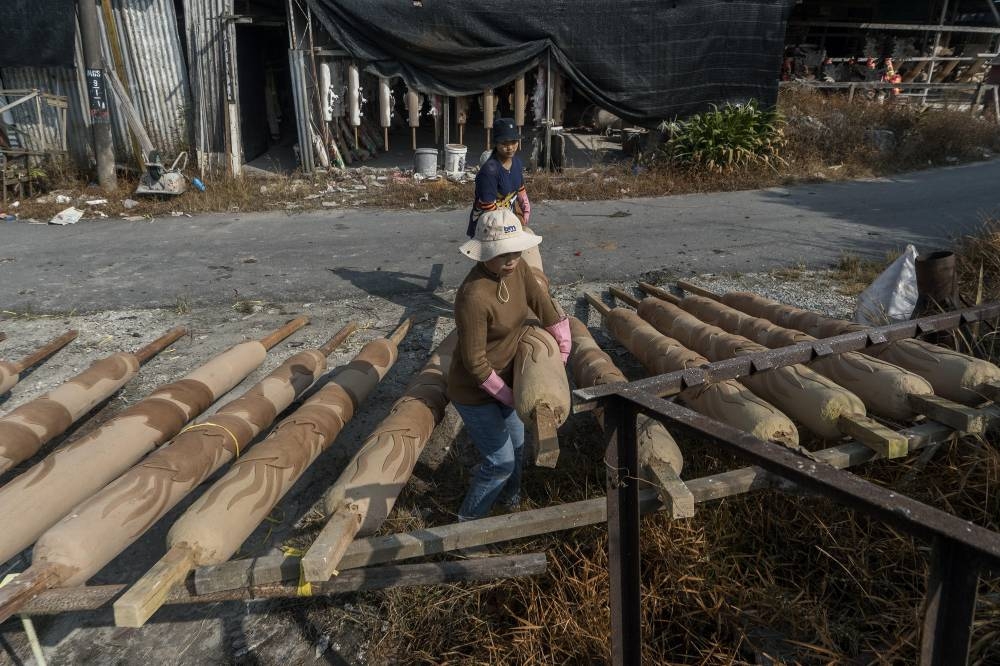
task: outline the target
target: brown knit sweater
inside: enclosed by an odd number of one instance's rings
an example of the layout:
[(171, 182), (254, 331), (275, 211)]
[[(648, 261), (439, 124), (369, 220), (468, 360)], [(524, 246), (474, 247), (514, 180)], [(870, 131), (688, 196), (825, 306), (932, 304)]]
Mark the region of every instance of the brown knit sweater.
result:
[(455, 303), (455, 316), (458, 335), (457, 347), (452, 359), (448, 380), (448, 396), (453, 402), (469, 405), (486, 404), (494, 399), (480, 387), (494, 369), (508, 385), (512, 385), (513, 363), (519, 340), (533, 320), (540, 321), (543, 326), (550, 326), (560, 319), (548, 293), (536, 282), (527, 263), (522, 260), (510, 276), (502, 279), (507, 289), (501, 293), (510, 299), (503, 304), (498, 297), (499, 279), (479, 263), (470, 271), (457, 292)]

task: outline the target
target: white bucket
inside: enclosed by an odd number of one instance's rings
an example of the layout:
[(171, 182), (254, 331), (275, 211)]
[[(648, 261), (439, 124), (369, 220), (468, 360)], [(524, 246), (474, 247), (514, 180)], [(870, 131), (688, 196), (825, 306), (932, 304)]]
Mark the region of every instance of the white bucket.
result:
[(437, 175), (438, 150), (431, 148), (420, 148), (415, 151), (414, 164), (414, 171), (426, 177), (431, 177)]
[(467, 146), (459, 144), (448, 144), (445, 146), (444, 165), (444, 171), (447, 173), (455, 173), (465, 171), (466, 164)]

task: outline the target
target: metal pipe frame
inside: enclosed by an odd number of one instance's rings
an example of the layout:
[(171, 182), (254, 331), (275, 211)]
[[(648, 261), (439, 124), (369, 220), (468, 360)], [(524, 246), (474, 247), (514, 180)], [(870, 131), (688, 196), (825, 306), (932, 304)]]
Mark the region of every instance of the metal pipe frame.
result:
[(820, 461), (810, 460), (779, 444), (763, 440), (664, 399), (685, 388), (723, 379), (730, 379), (835, 354), (1000, 317), (999, 302), (771, 350), (643, 380), (574, 391), (581, 408), (600, 406), (605, 410), (606, 437), (608, 537), (613, 664), (640, 664), (642, 643), (640, 583), (640, 478), (636, 416), (642, 412), (669, 426), (677, 426), (706, 437), (728, 451), (778, 476), (886, 523), (904, 533), (932, 542), (931, 559), (922, 635), (921, 665), (966, 664), (980, 573), (986, 577), (1000, 571), (1000, 535)]

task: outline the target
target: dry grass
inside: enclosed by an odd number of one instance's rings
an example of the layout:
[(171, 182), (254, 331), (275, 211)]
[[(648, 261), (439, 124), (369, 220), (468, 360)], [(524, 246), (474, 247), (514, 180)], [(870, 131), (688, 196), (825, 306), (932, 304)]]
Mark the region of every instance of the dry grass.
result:
[[(806, 89), (785, 88), (780, 92), (778, 108), (787, 120), (785, 131), (787, 142), (777, 166), (752, 166), (719, 173), (670, 165), (636, 167), (630, 162), (568, 170), (561, 174), (528, 174), (528, 188), (534, 200), (600, 200), (704, 192), (741, 190), (799, 183), (884, 175), (939, 165), (981, 159), (989, 152), (1000, 152), (1000, 133), (995, 122), (971, 118), (967, 113), (872, 102), (859, 97), (849, 103), (845, 95), (829, 95)], [(473, 183), (458, 184), (445, 180), (419, 182), (404, 174), (361, 168), (341, 174), (294, 175), (269, 179), (206, 177), (207, 191), (203, 193), (192, 188), (182, 196), (168, 199), (137, 198), (139, 205), (127, 211), (121, 203), (135, 190), (136, 181), (122, 179), (118, 192), (106, 194), (94, 186), (80, 188), (67, 172), (51, 179), (50, 186), (64, 186), (81, 208), (85, 199), (108, 198), (109, 204), (94, 208), (112, 217), (129, 216), (164, 217), (177, 210), (189, 214), (210, 212), (297, 211), (363, 206), (429, 210), (467, 207), (473, 198)], [(16, 212), (22, 218), (48, 219), (69, 205), (26, 200)], [(891, 129), (897, 141), (893, 149), (879, 153), (866, 133), (873, 129)]]
[(838, 290), (843, 294), (852, 296), (859, 294), (871, 284), (877, 276), (883, 272), (888, 266), (900, 256), (901, 250), (887, 251), (882, 261), (849, 253), (842, 254), (835, 268), (834, 278), (840, 283)]

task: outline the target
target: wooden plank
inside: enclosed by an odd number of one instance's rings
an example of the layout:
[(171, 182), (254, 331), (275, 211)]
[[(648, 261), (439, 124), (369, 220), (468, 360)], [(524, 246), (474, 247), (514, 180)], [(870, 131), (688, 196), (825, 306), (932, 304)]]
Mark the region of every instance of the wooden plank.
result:
[(693, 495), (686, 485), (677, 475), (673, 468), (663, 460), (653, 459), (645, 463), (644, 468), (651, 482), (657, 486), (657, 496), (663, 505), (664, 509), (670, 512), (672, 518), (687, 518), (695, 515), (695, 500)]
[(532, 427), (534, 452), (533, 450), (534, 464), (541, 467), (552, 468), (556, 467), (560, 452), (558, 437), (558, 422), (548, 405), (541, 405), (535, 409)]
[[(509, 579), (543, 574), (547, 567), (547, 558), (543, 552), (520, 555), (416, 564), (383, 566), (349, 571), (327, 582), (312, 585), (307, 590), (296, 584), (266, 584), (198, 596), (184, 586), (175, 586), (165, 601), (165, 605), (200, 603), (217, 603), (227, 601), (286, 598), (305, 596), (319, 597), (369, 590), (443, 584), (458, 582)], [(128, 586), (122, 584), (53, 589), (41, 594), (23, 608), (24, 612), (33, 615), (44, 615), (103, 608)]]
[(965, 406), (935, 395), (909, 395), (908, 400), (914, 410), (932, 420), (936, 421), (963, 433), (978, 434), (985, 432), (987, 421), (985, 413), (981, 410)]
[[(349, 547), (339, 565), (342, 577), (346, 570), (373, 564), (390, 562), (443, 553), (470, 546), (488, 545), (607, 522), (606, 498), (600, 497), (543, 508), (408, 532), (357, 540)], [(195, 570), (193, 585), (199, 594), (225, 589), (223, 585), (275, 582), (279, 579), (268, 580), (267, 575), (285, 575), (287, 581), (298, 576), (298, 560), (279, 555), (247, 560), (237, 560)], [(775, 486), (775, 478), (757, 467), (750, 466), (719, 474), (686, 481), (696, 503), (708, 502)], [(815, 458), (839, 469), (844, 469), (871, 461), (879, 457), (872, 449), (857, 442), (850, 442), (813, 452)], [(909, 453), (948, 441), (955, 434), (953, 429), (936, 422), (929, 422), (899, 431), (907, 439)], [(654, 489), (640, 490), (640, 509), (644, 513), (664, 509)], [(1000, 423), (1000, 407), (991, 407), (984, 410), (992, 424)]]
[(995, 403), (1000, 403), (1000, 382), (988, 382), (977, 387), (976, 391), (982, 395), (987, 399)]
[(328, 521), (301, 561), (301, 569), (303, 577), (310, 582), (326, 581), (337, 574), (336, 570), (343, 555), (360, 529), (361, 516), (345, 507), (335, 512)]
[(116, 627), (141, 627), (165, 602), (174, 587), (185, 579), (194, 565), (193, 553), (189, 549), (174, 546), (114, 604), (114, 615)]
[(885, 458), (890, 459), (902, 457), (908, 453), (907, 438), (899, 433), (866, 416), (860, 415), (841, 415), (838, 420), (838, 429), (846, 435), (852, 437)]

